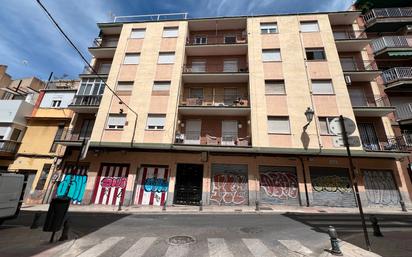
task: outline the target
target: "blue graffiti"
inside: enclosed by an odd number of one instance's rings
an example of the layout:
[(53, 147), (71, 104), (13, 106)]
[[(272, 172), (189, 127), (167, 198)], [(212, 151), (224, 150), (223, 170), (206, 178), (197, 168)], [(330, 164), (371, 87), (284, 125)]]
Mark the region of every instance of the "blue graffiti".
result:
[(65, 196), (66, 192), (69, 186), (69, 190), (67, 196), (68, 197), (74, 201), (78, 202), (79, 203), (82, 201), (85, 191), (87, 179), (87, 176), (83, 175), (78, 175), (66, 174), (64, 178), (60, 183), (57, 190), (57, 196), (60, 197)]
[(168, 183), (165, 179), (159, 178), (147, 178), (144, 183), (144, 190), (147, 192), (167, 192), (168, 188)]

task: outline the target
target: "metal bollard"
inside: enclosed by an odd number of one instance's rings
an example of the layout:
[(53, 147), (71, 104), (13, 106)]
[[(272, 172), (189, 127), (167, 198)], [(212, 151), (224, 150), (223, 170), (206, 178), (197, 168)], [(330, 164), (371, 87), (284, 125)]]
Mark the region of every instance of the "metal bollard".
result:
[(121, 211), (122, 209), (122, 201), (120, 201), (118, 207), (118, 211)]
[(203, 202), (202, 199), (199, 203), (199, 211), (203, 211)]
[(256, 208), (255, 206), (255, 211), (260, 211), (260, 208), (259, 201), (257, 201), (255, 202)]
[(330, 252), (334, 255), (340, 256), (344, 256), (343, 255), (340, 249), (338, 241), (338, 237), (336, 229), (332, 226), (329, 226), (328, 231), (329, 237), (330, 235), (331, 246), (332, 248)]
[(166, 211), (166, 207), (167, 203), (165, 202), (167, 202), (165, 199), (162, 209), (162, 211)]
[(383, 237), (383, 235), (380, 230), (379, 224), (378, 223), (378, 219), (373, 215), (371, 215), (370, 218), (371, 224), (372, 222), (373, 232), (374, 236), (379, 237)]
[(68, 240), (68, 236), (70, 229), (70, 221), (68, 217), (64, 223), (62, 232), (61, 236), (58, 241), (63, 241)]
[(402, 200), (400, 201), (401, 209), (403, 212), (407, 212), (406, 206), (404, 201)]
[(39, 222), (41, 215), (42, 214), (38, 212), (34, 214), (33, 222), (32, 223), (30, 229), (35, 229), (39, 227)]

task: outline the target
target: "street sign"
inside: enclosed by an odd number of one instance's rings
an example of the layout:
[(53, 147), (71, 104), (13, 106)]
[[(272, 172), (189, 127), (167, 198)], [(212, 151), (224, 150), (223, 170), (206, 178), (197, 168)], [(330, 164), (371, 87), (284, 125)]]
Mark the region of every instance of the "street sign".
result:
[[(342, 134), (342, 130), (339, 118), (334, 118), (331, 122), (330, 120), (329, 127), (330, 131), (335, 135), (340, 135)], [(344, 118), (344, 124), (346, 129), (347, 135), (350, 135), (354, 133), (356, 129), (356, 125), (355, 122), (348, 118)]]
[[(360, 142), (360, 140), (358, 136), (349, 136), (348, 139), (349, 146), (352, 146), (357, 147), (361, 145)], [(334, 147), (342, 147), (346, 146), (344, 144), (343, 137), (341, 136), (334, 136), (333, 139), (333, 143)]]

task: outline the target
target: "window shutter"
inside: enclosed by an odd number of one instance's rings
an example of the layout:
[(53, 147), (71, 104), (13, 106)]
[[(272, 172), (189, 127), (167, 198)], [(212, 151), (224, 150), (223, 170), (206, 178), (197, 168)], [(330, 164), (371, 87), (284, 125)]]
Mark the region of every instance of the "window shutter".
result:
[(164, 27), (163, 33), (163, 37), (178, 37), (178, 27), (166, 27), (165, 29)]
[(143, 39), (145, 35), (145, 29), (132, 29), (131, 35), (130, 38), (137, 39)]
[(157, 82), (155, 81), (153, 85), (153, 91), (169, 91), (170, 87), (170, 82)]
[(261, 23), (260, 26), (261, 31), (263, 34), (276, 33), (277, 33), (277, 23)]
[(300, 24), (300, 28), (301, 32), (318, 32), (319, 30), (318, 22), (316, 21), (302, 21)]
[(127, 54), (125, 55), (124, 64), (139, 64), (140, 58), (140, 54)]
[(175, 53), (173, 52), (169, 52), (171, 53), (159, 53), (159, 58), (158, 63), (161, 64), (173, 64), (175, 60)]
[(322, 81), (312, 80), (312, 90), (313, 94), (334, 94), (332, 82), (330, 81)]
[(268, 94), (285, 94), (285, 86), (283, 81), (265, 81), (265, 93)]
[(281, 61), (280, 49), (271, 49), (269, 50), (263, 50), (262, 53), (262, 58), (263, 62), (274, 61)]
[(289, 118), (287, 117), (268, 117), (268, 132), (271, 133), (282, 133), (287, 134), (285, 133), (290, 133), (290, 129)]
[(165, 123), (165, 121), (166, 115), (162, 114), (149, 114), (148, 116), (147, 123), (147, 127), (153, 127), (153, 126), (158, 128), (159, 127), (164, 127)]
[(118, 91), (132, 91), (133, 89), (133, 82), (119, 82), (116, 89)]
[(124, 126), (126, 122), (126, 115), (113, 114), (109, 114), (108, 123), (107, 121), (108, 126)]

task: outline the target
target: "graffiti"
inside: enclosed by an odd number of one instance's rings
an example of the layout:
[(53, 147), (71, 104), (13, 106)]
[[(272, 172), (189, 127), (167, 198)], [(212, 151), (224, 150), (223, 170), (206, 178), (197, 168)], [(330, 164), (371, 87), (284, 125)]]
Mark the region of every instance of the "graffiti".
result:
[(168, 184), (166, 180), (161, 178), (147, 178), (144, 183), (144, 190), (147, 192), (167, 192), (168, 188)]
[(379, 205), (390, 206), (395, 206), (399, 205), (400, 199), (399, 192), (396, 185), (392, 175), (390, 171), (365, 171), (365, 187), (367, 200), (370, 205), (376, 205), (381, 206)]
[(318, 177), (312, 180), (313, 189), (318, 192), (338, 192), (345, 193), (352, 192), (352, 190), (350, 182), (348, 178), (334, 175), (330, 176), (324, 176)]
[(168, 187), (168, 168), (162, 167), (144, 167), (141, 168), (137, 177), (136, 190), (135, 188), (136, 196), (135, 194), (134, 204), (139, 205), (155, 205), (159, 206), (164, 204), (167, 195)]
[(289, 172), (260, 172), (260, 184), (261, 188), (267, 197), (280, 199), (281, 200), (286, 200), (290, 198), (297, 199), (298, 195), (298, 187), (297, 178), (296, 174)]
[(96, 204), (115, 205), (119, 205), (123, 200), (125, 195), (127, 183), (128, 170), (128, 166), (124, 165), (102, 165), (101, 171), (100, 171), (96, 182), (96, 186), (94, 190), (94, 203)]
[(87, 180), (87, 176), (83, 175), (78, 175), (66, 174), (63, 179), (60, 183), (57, 189), (57, 196), (60, 197), (66, 196), (66, 191), (67, 193), (67, 197), (68, 197), (74, 201), (81, 203), (82, 200), (85, 192)]
[(119, 187), (123, 189), (126, 188), (127, 180), (125, 177), (107, 177), (103, 178), (101, 182), (100, 181), (101, 186), (105, 188), (110, 187)]
[(219, 204), (232, 204), (236, 205), (247, 204), (248, 200), (248, 190), (247, 177), (244, 175), (233, 173), (222, 173), (220, 174), (216, 174), (213, 176), (213, 180), (210, 200), (215, 203)]

